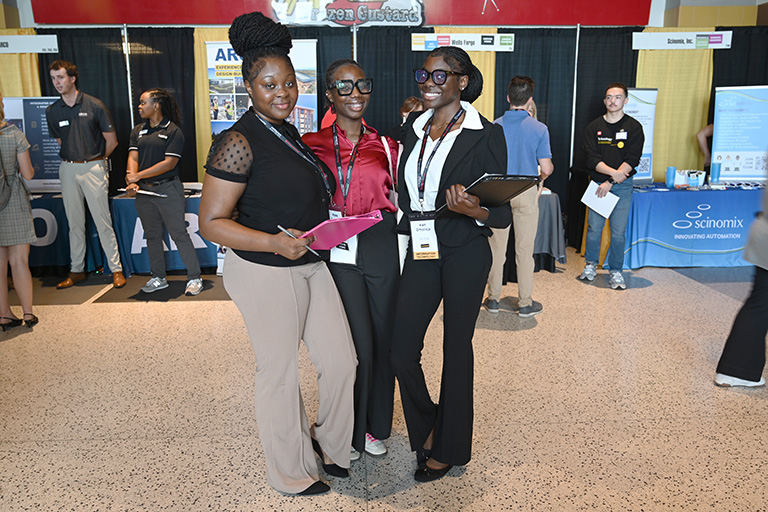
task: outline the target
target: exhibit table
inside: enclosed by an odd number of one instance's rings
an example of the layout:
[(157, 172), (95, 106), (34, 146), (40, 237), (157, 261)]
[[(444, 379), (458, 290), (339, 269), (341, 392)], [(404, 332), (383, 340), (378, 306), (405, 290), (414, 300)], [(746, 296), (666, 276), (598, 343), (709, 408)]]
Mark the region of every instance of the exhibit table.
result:
[[(539, 212), (538, 227), (534, 245), (534, 260), (536, 273), (542, 269), (555, 273), (556, 262), (566, 263), (565, 240), (560, 203), (557, 194), (542, 194), (539, 198)], [(506, 261), (503, 273), (503, 283), (517, 281), (515, 257), (515, 244), (514, 229), (511, 227), (508, 243)]]
[[(135, 199), (124, 196), (118, 196), (111, 199), (111, 211), (124, 271), (129, 275), (133, 273), (150, 273), (149, 261), (143, 227), (136, 211), (134, 203)], [(199, 234), (198, 221), (198, 214), (200, 203), (200, 196), (186, 197), (185, 212), (185, 218), (187, 225), (187, 229), (195, 249), (201, 267), (217, 267), (217, 246), (206, 240)], [(185, 268), (175, 244), (166, 231), (164, 237), (167, 270), (181, 270)]]
[(628, 220), (624, 267), (634, 269), (647, 266), (662, 267), (727, 267), (751, 265), (740, 257), (747, 240), (750, 225), (761, 208), (762, 190), (729, 189), (725, 190), (671, 190), (656, 188), (636, 190), (633, 196)]

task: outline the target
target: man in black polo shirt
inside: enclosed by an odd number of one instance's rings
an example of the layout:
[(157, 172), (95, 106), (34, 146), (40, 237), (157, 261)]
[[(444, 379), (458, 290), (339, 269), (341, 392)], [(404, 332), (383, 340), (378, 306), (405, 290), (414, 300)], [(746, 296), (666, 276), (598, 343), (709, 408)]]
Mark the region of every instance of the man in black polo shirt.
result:
[(117, 146), (117, 140), (111, 116), (105, 105), (99, 99), (78, 91), (78, 73), (75, 65), (65, 60), (57, 60), (49, 66), (52, 83), (62, 97), (47, 108), (46, 113), (50, 136), (54, 137), (61, 147), (60, 179), (64, 206), (69, 226), (71, 268), (68, 278), (57, 285), (59, 289), (67, 288), (85, 279), (86, 225), (84, 199), (96, 225), (100, 241), (113, 277), (113, 285), (118, 288), (125, 286), (126, 282), (122, 272), (121, 262), (108, 204), (108, 157)]

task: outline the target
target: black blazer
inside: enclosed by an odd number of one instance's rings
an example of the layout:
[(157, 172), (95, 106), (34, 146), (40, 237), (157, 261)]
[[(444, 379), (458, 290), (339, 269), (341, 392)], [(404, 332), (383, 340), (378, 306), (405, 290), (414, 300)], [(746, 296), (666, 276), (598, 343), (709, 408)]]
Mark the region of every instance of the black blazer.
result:
[[(445, 192), (451, 185), (458, 184), (468, 186), (486, 173), (497, 174), (507, 174), (507, 154), (505, 137), (501, 126), (491, 123), (481, 115), (483, 130), (463, 129), (453, 144), (442, 172), (436, 203), (436, 209), (446, 203)], [(490, 227), (505, 228), (511, 224), (512, 218), (510, 204), (506, 204), (498, 207), (488, 208), (490, 215), (485, 225), (480, 227), (472, 217), (451, 212), (436, 219), (436, 229), (439, 242), (449, 247), (459, 247), (478, 236), (492, 236)], [(413, 213), (410, 199), (404, 176), (405, 162), (420, 140), (413, 131), (413, 123), (423, 112), (411, 113), (403, 127), (402, 140), (404, 147), (398, 168), (398, 181), (399, 187), (398, 204), (404, 215), (398, 227), (398, 233), (410, 234), (409, 214)]]

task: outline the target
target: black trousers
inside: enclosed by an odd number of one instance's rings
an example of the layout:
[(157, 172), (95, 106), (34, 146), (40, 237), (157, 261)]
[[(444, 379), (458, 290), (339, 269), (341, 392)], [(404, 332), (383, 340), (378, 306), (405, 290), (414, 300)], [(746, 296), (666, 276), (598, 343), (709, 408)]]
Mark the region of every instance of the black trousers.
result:
[(357, 354), (358, 362), (354, 394), (355, 417), (352, 446), (361, 453), (364, 449), (366, 431), (378, 439), (385, 439), (390, 436), (393, 414), (394, 390), (394, 375), (390, 360), (390, 351), (396, 294), (400, 273), (395, 214), (384, 212), (382, 221), (362, 233), (358, 237), (357, 265), (330, 263), (329, 267), (344, 305)]
[[(440, 245), (440, 260), (414, 261), (409, 247), (398, 293), (392, 349), (393, 366), (399, 382), (405, 419), (412, 451), (421, 448), (432, 430), (436, 429), (431, 457), (441, 462), (456, 465), (466, 464), (470, 461), (473, 426), (473, 356), (472, 339), (492, 259), (488, 239), (479, 235), (463, 246), (450, 248)], [(442, 299), (444, 306), (443, 365), (438, 405), (432, 402), (421, 365), (421, 358), (426, 331)]]
[(760, 381), (765, 364), (766, 356), (766, 335), (768, 331), (768, 271), (760, 267), (755, 267), (755, 276), (751, 293), (736, 317), (716, 370), (719, 373), (751, 381)]

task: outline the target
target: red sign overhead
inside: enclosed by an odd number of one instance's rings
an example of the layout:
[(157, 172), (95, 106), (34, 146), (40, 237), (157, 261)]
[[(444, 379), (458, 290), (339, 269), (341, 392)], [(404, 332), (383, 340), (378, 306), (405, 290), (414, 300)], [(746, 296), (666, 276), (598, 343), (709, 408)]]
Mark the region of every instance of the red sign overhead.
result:
[(229, 0), (220, 2), (208, 0), (170, 0), (159, 2), (155, 0), (102, 0), (98, 3), (91, 0), (31, 0), (35, 22), (41, 24), (96, 24), (100, 25), (117, 24), (148, 25), (230, 25), (237, 16), (249, 12), (260, 11), (273, 18), (272, 0)]
[(610, 5), (588, 0), (424, 0), (425, 24), (436, 26), (461, 25), (484, 26), (555, 25), (622, 26), (635, 25), (644, 26), (648, 24), (650, 11), (651, 0), (634, 0)]

